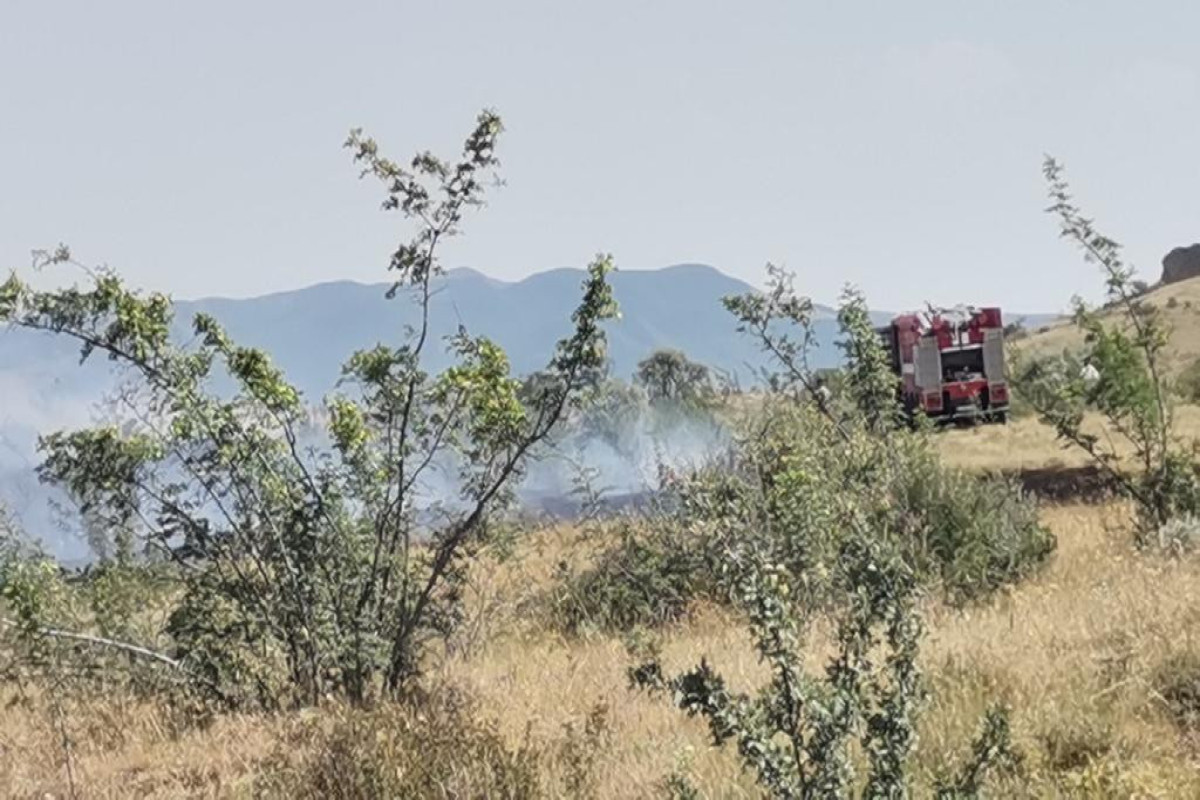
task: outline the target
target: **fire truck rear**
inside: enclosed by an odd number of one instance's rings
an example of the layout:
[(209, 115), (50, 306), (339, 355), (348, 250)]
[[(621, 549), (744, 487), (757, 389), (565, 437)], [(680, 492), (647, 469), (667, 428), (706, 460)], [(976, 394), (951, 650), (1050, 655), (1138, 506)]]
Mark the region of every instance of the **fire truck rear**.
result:
[(922, 413), (938, 421), (970, 420), (1006, 422), (1009, 400), (1005, 369), (1003, 328), (1000, 308), (933, 310), (927, 314), (900, 315), (878, 331), (890, 355), (893, 370), (898, 376), (900, 401), (910, 417)]

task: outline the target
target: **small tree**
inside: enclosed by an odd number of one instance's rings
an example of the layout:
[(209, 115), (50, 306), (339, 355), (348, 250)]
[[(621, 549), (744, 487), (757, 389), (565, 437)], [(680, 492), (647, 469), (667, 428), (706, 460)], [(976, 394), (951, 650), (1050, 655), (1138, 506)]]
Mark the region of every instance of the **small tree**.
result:
[[(1017, 388), (1044, 421), (1053, 426), (1060, 438), (1088, 454), (1138, 506), (1143, 533), (1155, 529), (1177, 515), (1200, 511), (1200, 482), (1189, 451), (1173, 434), (1173, 411), (1170, 388), (1162, 358), (1170, 330), (1158, 310), (1144, 299), (1133, 270), (1124, 262), (1120, 245), (1097, 231), (1075, 204), (1060, 164), (1048, 156), (1043, 167), (1052, 203), (1048, 210), (1058, 218), (1062, 236), (1074, 242), (1083, 251), (1085, 260), (1099, 264), (1105, 277), (1107, 300), (1104, 313), (1089, 308), (1075, 297), (1075, 323), (1085, 333), (1085, 348), (1078, 356), (1024, 364), (1018, 371)], [(1116, 438), (1104, 437), (1085, 429), (1085, 413), (1096, 412)], [(1124, 442), (1137, 466), (1132, 469), (1116, 442)]]
[(848, 365), (844, 379), (845, 388), (867, 427), (877, 432), (894, 426), (900, 421), (897, 399), (898, 380), (891, 370), (888, 356), (872, 324), (864, 296), (855, 288), (847, 287), (843, 293), (837, 319), (844, 335), (840, 345)]
[[(385, 185), (384, 210), (396, 210), (417, 229), (390, 257), (397, 280), (392, 292), (414, 295), (420, 320), (407, 343), (358, 351), (345, 364), (340, 391), (326, 401), (328, 448), (305, 448), (296, 431), (309, 420), (300, 394), (261, 351), (236, 345), (213, 317), (196, 315), (194, 346), (179, 348), (170, 337), (171, 303), (164, 295), (139, 296), (113, 275), (98, 274), (91, 288), (41, 293), (13, 276), (0, 289), (0, 320), (79, 341), (84, 359), (98, 352), (127, 368), (139, 389), (125, 397), (128, 425), (55, 434), (44, 439), (42, 477), (70, 491), (90, 517), (132, 532), (178, 567), (182, 592), (167, 627), (172, 652), (161, 657), (211, 696), (229, 705), (309, 704), (332, 692), (356, 701), (401, 690), (418, 669), (424, 643), (455, 625), (463, 565), (489, 534), (489, 521), (531, 456), (601, 371), (606, 354), (602, 322), (617, 311), (608, 282), (611, 259), (599, 256), (589, 267), (571, 336), (562, 341), (534, 389), (521, 393), (501, 348), (462, 330), (448, 342), (459, 361), (437, 377), (425, 372), (433, 283), (442, 272), (439, 245), (458, 234), (465, 211), (482, 203), (487, 176), (495, 170), (500, 117), (484, 112), (455, 163), (422, 152), (405, 167), (384, 158), (373, 140), (354, 130), (346, 143), (356, 162)], [(424, 484), (436, 469), (458, 483), (455, 494), (432, 498)], [(212, 380), (221, 373), (233, 379), (233, 394), (215, 391)], [(63, 249), (48, 260), (69, 260)]]
[(776, 369), (767, 372), (768, 384), (775, 391), (795, 395), (801, 390), (811, 397), (816, 391), (816, 376), (808, 361), (808, 355), (816, 340), (812, 317), (813, 305), (810, 299), (796, 294), (792, 275), (776, 265), (767, 264), (768, 280), (768, 291), (764, 293), (752, 292), (723, 298), (724, 307), (738, 320), (737, 331), (753, 338), (773, 361)]
[(755, 696), (733, 692), (706, 662), (676, 678), (666, 679), (658, 662), (647, 662), (630, 673), (636, 683), (649, 689), (669, 692), (682, 711), (706, 718), (715, 746), (735, 741), (739, 756), (773, 798), (848, 797), (855, 781), (848, 745), (857, 732), (870, 760), (867, 796), (898, 797), (905, 789), (905, 763), (914, 743), (913, 712), (920, 696), (915, 659), (921, 628), (911, 608), (914, 585), (910, 574), (899, 561), (882, 559), (879, 549), (858, 538), (842, 555), (844, 590), (849, 601), (845, 615), (838, 624), (838, 652), (820, 679), (805, 673), (801, 650), (805, 626), (796, 613), (791, 585), (794, 578), (774, 566), (769, 553), (729, 536), (720, 552), (722, 582), (746, 612), (758, 656), (771, 668), (772, 680)]
[(828, 403), (821, 400), (824, 377), (809, 364), (809, 353), (817, 341), (812, 315), (813, 305), (810, 299), (797, 294), (794, 288), (794, 276), (774, 264), (767, 264), (768, 291), (764, 293), (754, 292), (722, 298), (725, 307), (737, 320), (737, 331), (753, 338), (774, 364), (775, 370), (764, 370), (764, 377), (771, 392), (799, 403), (810, 403), (830, 421), (843, 441), (848, 440), (850, 434)]
[(712, 378), (708, 367), (692, 361), (681, 351), (660, 348), (638, 364), (635, 379), (636, 383), (644, 389), (652, 403), (670, 402), (688, 406), (700, 405), (709, 401), (715, 393)]

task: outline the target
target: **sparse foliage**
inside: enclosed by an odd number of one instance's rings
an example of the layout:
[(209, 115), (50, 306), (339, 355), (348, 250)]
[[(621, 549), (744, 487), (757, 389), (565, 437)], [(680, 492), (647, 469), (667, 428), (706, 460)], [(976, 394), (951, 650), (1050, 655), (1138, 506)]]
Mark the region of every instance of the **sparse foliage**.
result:
[(615, 543), (606, 549), (583, 571), (571, 572), (563, 565), (547, 598), (554, 621), (565, 633), (576, 634), (595, 630), (626, 632), (645, 627), (654, 627), (682, 619), (696, 599), (713, 595), (712, 579), (705, 557), (705, 542), (663, 519), (652, 524), (625, 518), (605, 527), (617, 537)]
[[(1190, 450), (1174, 437), (1171, 393), (1162, 358), (1170, 331), (1160, 312), (1143, 298), (1132, 268), (1124, 261), (1120, 245), (1097, 231), (1093, 222), (1076, 207), (1060, 164), (1048, 157), (1043, 168), (1052, 203), (1048, 210), (1058, 218), (1062, 236), (1079, 246), (1086, 260), (1099, 265), (1104, 275), (1108, 302), (1102, 311), (1090, 309), (1076, 297), (1075, 320), (1086, 336), (1083, 354), (1023, 365), (1016, 386), (1043, 421), (1053, 426), (1061, 439), (1087, 453), (1138, 506), (1143, 536), (1180, 514), (1196, 514), (1200, 509), (1200, 481)], [(1096, 413), (1113, 435), (1107, 437), (1085, 426), (1087, 413)], [(1136, 466), (1129, 467), (1116, 441), (1126, 444)]]
[(764, 293), (750, 293), (723, 298), (726, 309), (738, 320), (738, 332), (751, 336), (774, 361), (777, 369), (767, 373), (768, 384), (772, 391), (796, 397), (806, 393), (810, 398), (817, 393), (816, 375), (809, 363), (809, 352), (816, 340), (812, 317), (813, 307), (811, 300), (795, 293), (793, 275), (779, 267), (768, 263), (768, 291)]
[[(773, 288), (767, 298), (751, 296), (726, 301), (767, 352), (777, 353), (783, 373), (772, 384), (785, 389), (764, 404), (763, 412), (744, 436), (742, 476), (761, 483), (771, 531), (779, 538), (795, 542), (787, 562), (799, 574), (814, 565), (830, 572), (847, 528), (836, 516), (846, 503), (860, 503), (876, 536), (893, 536), (900, 554), (922, 580), (940, 582), (950, 597), (965, 600), (1021, 578), (1045, 560), (1054, 547), (1053, 538), (1039, 525), (1032, 501), (1006, 482), (965, 474), (941, 464), (925, 431), (900, 429), (894, 380), (880, 341), (869, 321), (862, 295), (848, 289), (838, 316), (842, 323), (842, 348), (847, 357), (839, 406), (807, 402), (813, 377), (807, 366), (805, 323), (808, 301), (795, 297), (788, 278), (774, 270)], [(723, 481), (738, 477), (727, 473)]]
[[(399, 691), (418, 670), (423, 645), (456, 625), (461, 572), (528, 461), (603, 369), (606, 341), (600, 324), (617, 311), (608, 282), (611, 259), (599, 256), (589, 267), (571, 336), (560, 342), (535, 391), (521, 393), (502, 349), (463, 330), (448, 343), (458, 362), (436, 377), (424, 371), (433, 281), (442, 273), (438, 245), (458, 233), (466, 210), (481, 204), (487, 176), (494, 172), (500, 119), (485, 111), (453, 164), (422, 152), (406, 168), (382, 156), (376, 143), (355, 130), (346, 143), (356, 162), (385, 185), (384, 210), (396, 210), (417, 229), (391, 255), (390, 268), (398, 275), (392, 292), (415, 296), (421, 323), (401, 346), (380, 345), (352, 354), (344, 367), (341, 390), (327, 400), (329, 448), (305, 447), (297, 432), (306, 419), (300, 394), (261, 351), (237, 345), (211, 316), (196, 315), (194, 346), (181, 348), (171, 338), (171, 303), (163, 294), (139, 295), (111, 274), (98, 274), (91, 288), (42, 293), (13, 276), (0, 287), (0, 321), (77, 340), (85, 359), (97, 352), (126, 367), (139, 389), (125, 398), (127, 424), (51, 435), (43, 440), (43, 478), (63, 486), (95, 520), (136, 533), (142, 544), (177, 566), (182, 592), (165, 631), (171, 645), (162, 662), (175, 665), (213, 699), (229, 706), (311, 704), (332, 693), (357, 701)], [(423, 484), (436, 471), (457, 481), (457, 495), (434, 505)], [(233, 379), (232, 397), (211, 388), (220, 373)]]
[(843, 387), (849, 395), (864, 423), (871, 430), (881, 431), (899, 423), (897, 400), (897, 379), (890, 370), (888, 357), (872, 325), (864, 296), (856, 289), (848, 286), (843, 294), (838, 319), (843, 335), (840, 345), (848, 365), (844, 374)]

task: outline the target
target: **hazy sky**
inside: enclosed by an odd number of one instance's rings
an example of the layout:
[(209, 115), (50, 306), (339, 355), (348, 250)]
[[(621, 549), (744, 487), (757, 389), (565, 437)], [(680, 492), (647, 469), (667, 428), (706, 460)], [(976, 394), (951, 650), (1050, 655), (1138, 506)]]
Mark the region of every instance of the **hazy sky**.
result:
[(454, 154), (481, 107), (496, 107), (508, 126), (500, 150), (506, 184), (446, 252), (446, 259), (507, 280), (552, 267), (581, 265), (600, 249), (634, 270), (698, 260), (757, 283), (768, 259), (797, 271), (801, 287), (819, 300), (833, 300), (846, 280), (862, 285), (875, 307), (909, 308), (925, 302), (995, 302), (1024, 310), (1060, 309), (1075, 291), (1097, 296), (1101, 280), (1057, 236), (1045, 204), (1040, 165), (1046, 151), (1065, 161), (1081, 202), (1152, 280), (1167, 248), (1200, 239), (1200, 4), (1192, 2), (919, 2), (567, 2), (162, 2), (0, 0), (0, 265), (24, 266), (30, 249), (68, 241), (82, 258), (109, 264), (137, 283), (183, 296), (257, 294), (332, 279), (385, 280), (384, 263), (399, 233), (398, 218), (378, 212), (378, 186), (358, 181), (342, 143), (349, 128), (362, 125), (397, 159), (423, 148)]

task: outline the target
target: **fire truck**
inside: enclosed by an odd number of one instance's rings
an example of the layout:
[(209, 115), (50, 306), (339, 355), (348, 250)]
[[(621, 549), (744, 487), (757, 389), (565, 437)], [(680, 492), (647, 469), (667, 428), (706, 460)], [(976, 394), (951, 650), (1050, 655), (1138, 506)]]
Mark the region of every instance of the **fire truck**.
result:
[(899, 379), (898, 390), (900, 402), (911, 418), (921, 413), (939, 422), (964, 421), (1007, 422), (1009, 393), (1005, 369), (1003, 325), (1000, 308), (960, 307), (953, 309), (930, 309), (927, 313), (900, 315), (878, 330), (891, 359), (892, 368)]

